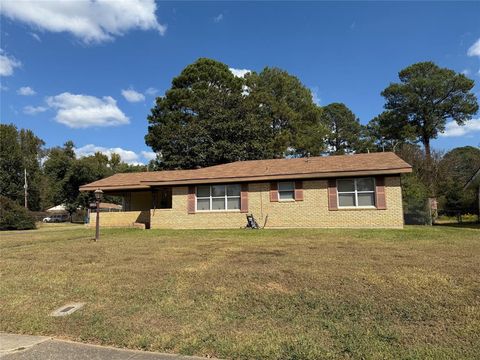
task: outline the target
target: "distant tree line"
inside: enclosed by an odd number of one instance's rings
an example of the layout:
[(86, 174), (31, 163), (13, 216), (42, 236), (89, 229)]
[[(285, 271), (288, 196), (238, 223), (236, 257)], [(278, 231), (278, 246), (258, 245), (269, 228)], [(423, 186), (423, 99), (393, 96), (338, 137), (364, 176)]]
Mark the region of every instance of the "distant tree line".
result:
[[(28, 209), (34, 211), (40, 211), (56, 205), (64, 204), (71, 214), (79, 207), (86, 207), (93, 200), (92, 195), (79, 192), (79, 186), (111, 175), (118, 172), (126, 172), (147, 171), (147, 165), (132, 165), (122, 162), (120, 156), (114, 153), (109, 157), (99, 152), (91, 156), (77, 157), (74, 151), (74, 145), (73, 141), (67, 141), (63, 147), (45, 148), (45, 143), (30, 130), (22, 129), (18, 130), (14, 124), (0, 124), (0, 195), (2, 199), (2, 205), (7, 203), (6, 198), (20, 206), (24, 206), (24, 175), (26, 170), (27, 177)], [(7, 204), (1, 208), (3, 218)], [(106, 200), (119, 201), (115, 197)], [(13, 205), (8, 205), (8, 209), (14, 209)]]
[(356, 115), (343, 103), (333, 103), (322, 107), (315, 104), (310, 91), (299, 79), (283, 70), (267, 67), (258, 73), (254, 72), (248, 73), (242, 78), (234, 76), (227, 65), (214, 60), (202, 58), (187, 67), (175, 78), (163, 97), (159, 97), (148, 118), (149, 126), (145, 141), (158, 155), (155, 165), (160, 169), (184, 169), (208, 166), (234, 161), (271, 158), (311, 156), (385, 150), (392, 150), (400, 144), (423, 144), (427, 163), (431, 160), (430, 142), (443, 132), (447, 120), (454, 120), (461, 126), (478, 111), (477, 99), (471, 91), (475, 81), (448, 69), (441, 68), (431, 62), (416, 63), (399, 72), (399, 83), (390, 84), (382, 93), (385, 99), (385, 111), (373, 119), (366, 125), (362, 125)]

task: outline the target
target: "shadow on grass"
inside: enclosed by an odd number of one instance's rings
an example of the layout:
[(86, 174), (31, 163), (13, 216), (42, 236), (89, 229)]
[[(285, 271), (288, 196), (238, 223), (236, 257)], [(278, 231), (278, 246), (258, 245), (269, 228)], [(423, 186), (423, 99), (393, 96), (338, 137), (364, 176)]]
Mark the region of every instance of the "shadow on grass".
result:
[(465, 228), (476, 229), (480, 229), (480, 223), (478, 222), (466, 222), (462, 223), (445, 223), (435, 224), (434, 226), (446, 227)]

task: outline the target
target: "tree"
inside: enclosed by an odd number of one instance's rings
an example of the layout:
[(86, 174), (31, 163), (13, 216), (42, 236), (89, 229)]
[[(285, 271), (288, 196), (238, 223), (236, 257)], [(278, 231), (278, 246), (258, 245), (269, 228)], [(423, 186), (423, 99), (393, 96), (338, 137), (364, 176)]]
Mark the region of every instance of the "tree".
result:
[(148, 133), (145, 138), (147, 144), (159, 155), (157, 163), (160, 168), (168, 169), (183, 168), (187, 169), (212, 165), (239, 160), (255, 159), (261, 156), (265, 145), (262, 138), (266, 130), (261, 128), (261, 124), (254, 123), (252, 117), (242, 116), (242, 80), (234, 76), (225, 64), (209, 59), (200, 59), (186, 67), (179, 76), (173, 79), (172, 86), (163, 98), (157, 98), (157, 103), (148, 118), (149, 124)]
[(321, 120), (328, 130), (326, 137), (327, 149), (328, 152), (334, 154), (343, 154), (356, 152), (360, 152), (364, 148), (366, 141), (363, 137), (365, 129), (360, 123), (359, 119), (355, 115), (344, 103), (332, 103), (322, 108)]
[[(146, 171), (148, 166), (142, 165), (132, 165), (124, 163), (118, 154), (113, 153), (109, 157), (99, 152), (89, 156), (82, 157), (77, 159), (75, 155), (73, 142), (67, 141), (63, 147), (58, 147), (50, 149), (43, 166), (45, 177), (46, 200), (45, 203), (49, 206), (63, 204), (66, 208), (70, 215), (76, 211), (78, 207), (87, 207), (94, 199), (92, 194), (79, 192), (79, 187), (87, 183), (92, 182), (119, 172), (131, 172)], [(114, 196), (105, 195), (104, 201), (118, 203), (119, 198)]]
[[(385, 116), (383, 125), (387, 128), (391, 136), (402, 140), (406, 133), (412, 134), (416, 142), (421, 142), (425, 149), (427, 164), (429, 168), (431, 161), (431, 152), (430, 141), (438, 136), (445, 128), (446, 122), (451, 119), (461, 126), (474, 115), (478, 109), (477, 99), (471, 91), (474, 86), (474, 81), (463, 75), (446, 68), (440, 68), (432, 62), (422, 62), (411, 65), (399, 72), (400, 83), (390, 84), (382, 93), (386, 100), (385, 109), (393, 116)], [(430, 175), (430, 183), (432, 179)]]
[(45, 207), (46, 207), (62, 204), (65, 202), (67, 195), (65, 192), (65, 183), (67, 175), (71, 173), (71, 170), (76, 160), (74, 150), (73, 152), (74, 145), (72, 141), (67, 141), (63, 147), (56, 147), (48, 150), (46, 158), (43, 165), (43, 170), (44, 170), (46, 186), (45, 187)]
[(407, 224), (431, 224), (430, 214), (428, 210), (428, 203), (429, 193), (427, 187), (417, 173), (413, 172), (413, 173), (402, 175), (402, 195), (405, 220)]
[(40, 189), (41, 179), (40, 160), (43, 154), (43, 148), (44, 142), (34, 134), (31, 130), (23, 129), (18, 130), (15, 125), (11, 124), (10, 125), (0, 124), (0, 194), (13, 200), (22, 206), (24, 203), (24, 173), (25, 169), (27, 173), (28, 193), (28, 207), (32, 210), (39, 210), (41, 206), (40, 201)]
[[(403, 205), (405, 216), (405, 220), (407, 224), (431, 224), (432, 222), (428, 208), (429, 204), (429, 189), (425, 167), (426, 160), (425, 151), (418, 144), (404, 143), (399, 143), (395, 150), (398, 156), (411, 165), (413, 169), (412, 173), (401, 175)], [(433, 152), (433, 163), (437, 164), (441, 155), (439, 152)]]
[(465, 212), (469, 212), (476, 208), (477, 195), (475, 190), (464, 190), (464, 186), (470, 178), (480, 167), (480, 149), (472, 146), (466, 146), (464, 147), (454, 148), (444, 155), (438, 165), (438, 174), (437, 193), (439, 197), (440, 207), (446, 210), (456, 210)]
[(108, 162), (110, 167), (114, 173), (117, 172), (117, 171), (122, 163), (120, 155), (116, 153), (111, 153), (110, 158)]
[(179, 76), (173, 79), (172, 86), (163, 98), (159, 98), (148, 119), (149, 123), (148, 132), (145, 138), (147, 144), (158, 154), (154, 167), (162, 169), (188, 169), (208, 166), (240, 160), (250, 160), (277, 157), (288, 155), (304, 156), (311, 152), (318, 153), (323, 146), (321, 127), (319, 123), (319, 110), (313, 103), (310, 91), (302, 85), (298, 79), (281, 70), (267, 68), (258, 74), (254, 73), (247, 75), (245, 79), (235, 77), (225, 64), (209, 59), (200, 59), (184, 69)]
[(92, 194), (82, 195), (79, 190), (80, 186), (103, 178), (114, 174), (108, 166), (108, 157), (100, 152), (96, 152), (94, 155), (83, 157), (74, 161), (68, 172), (67, 172), (63, 181), (63, 200), (62, 202), (71, 216), (79, 206), (84, 207), (88, 207), (89, 203), (93, 200)]
[(28, 210), (21, 206), (17, 203), (10, 199), (0, 194), (0, 230), (20, 230), (35, 229), (35, 220), (28, 211)]
[(376, 151), (395, 151), (404, 144), (415, 144), (415, 138), (411, 132), (411, 128), (407, 126), (400, 129), (394, 128), (402, 123), (392, 118), (396, 115), (392, 112), (385, 111), (368, 122), (365, 128), (366, 138), (370, 148)]
[(265, 124), (269, 130), (269, 137), (265, 140), (269, 142), (269, 149), (264, 158), (276, 157), (277, 158), (289, 155), (297, 156), (318, 155), (324, 150), (324, 138), (326, 134), (326, 128), (320, 121), (321, 109), (313, 103), (311, 91), (302, 84), (299, 79), (280, 69), (267, 67), (259, 73), (251, 73), (246, 75), (246, 87), (248, 94), (244, 100), (250, 104), (249, 110), (259, 123)]

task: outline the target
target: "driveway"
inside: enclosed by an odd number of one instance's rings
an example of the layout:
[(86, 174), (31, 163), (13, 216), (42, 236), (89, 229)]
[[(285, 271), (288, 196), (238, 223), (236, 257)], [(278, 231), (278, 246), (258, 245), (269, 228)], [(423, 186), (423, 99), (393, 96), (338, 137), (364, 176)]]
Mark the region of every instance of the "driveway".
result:
[(54, 339), (50, 337), (8, 334), (4, 333), (0, 333), (0, 359), (5, 360), (113, 360), (199, 360), (204, 358), (141, 351), (127, 350), (114, 348), (73, 342)]

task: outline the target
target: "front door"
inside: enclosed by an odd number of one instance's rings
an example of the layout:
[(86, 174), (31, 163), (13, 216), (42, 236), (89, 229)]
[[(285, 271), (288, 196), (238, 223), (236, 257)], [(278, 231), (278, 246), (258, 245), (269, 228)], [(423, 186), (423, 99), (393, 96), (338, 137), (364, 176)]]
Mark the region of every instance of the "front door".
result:
[(172, 188), (170, 187), (163, 187), (155, 190), (154, 191), (154, 195), (153, 197), (154, 201), (153, 208), (156, 209), (171, 209), (172, 207)]

